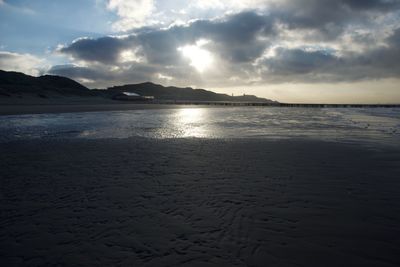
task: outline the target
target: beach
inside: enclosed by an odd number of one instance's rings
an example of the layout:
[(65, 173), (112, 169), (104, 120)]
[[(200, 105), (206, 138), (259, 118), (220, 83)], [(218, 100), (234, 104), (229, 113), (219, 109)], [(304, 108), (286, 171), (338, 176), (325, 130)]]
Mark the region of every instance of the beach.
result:
[(400, 0), (282, 1), (268, 0), (203, 1), (117, 0), (65, 1), (0, 1), (0, 267), (85, 266), (162, 267), (400, 267)]
[(307, 140), (220, 139), (183, 138), (179, 139), (155, 139), (134, 137), (125, 139), (44, 139), (24, 140), (1, 143), (0, 175), (1, 179), (0, 255), (4, 266), (247, 266), (398, 266), (400, 262), (400, 198), (398, 193), (400, 170), (400, 149), (381, 145), (374, 148), (359, 145)]
[(27, 102), (23, 101), (17, 102), (10, 104), (9, 103), (5, 104), (0, 101), (0, 115), (14, 115), (60, 113), (96, 112), (115, 111), (145, 110), (150, 109), (166, 109), (189, 108), (207, 108), (236, 107), (259, 107), (268, 108), (272, 107), (291, 108), (312, 108), (316, 109), (321, 108), (337, 108), (341, 109), (346, 108), (354, 108), (358, 109), (363, 108), (373, 108), (384, 109), (400, 108), (400, 105), (390, 104), (381, 105), (359, 104), (292, 104), (278, 103), (274, 104), (264, 103), (229, 102), (197, 101), (169, 101), (133, 103), (128, 101), (124, 102), (118, 102), (110, 100), (95, 99), (94, 101), (90, 101), (83, 99), (77, 98), (75, 102), (73, 101), (32, 101)]
[(25, 104), (18, 104), (0, 105), (0, 115), (11, 115), (34, 114), (59, 113), (89, 112), (108, 111), (123, 111), (132, 110), (155, 109), (161, 109), (176, 108), (180, 106), (169, 104), (141, 104), (135, 103), (133, 104), (128, 102), (126, 103), (85, 103), (87, 102), (79, 103), (80, 102), (72, 104), (71, 103), (51, 104), (47, 103)]

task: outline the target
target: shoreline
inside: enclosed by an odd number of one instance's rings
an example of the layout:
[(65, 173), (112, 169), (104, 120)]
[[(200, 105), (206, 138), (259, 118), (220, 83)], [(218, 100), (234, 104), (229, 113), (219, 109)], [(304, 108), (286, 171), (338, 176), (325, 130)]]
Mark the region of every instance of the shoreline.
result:
[(87, 112), (114, 111), (139, 110), (152, 109), (173, 109), (189, 107), (203, 108), (208, 107), (218, 108), (229, 107), (276, 107), (299, 108), (400, 108), (400, 105), (394, 104), (293, 104), (285, 103), (273, 104), (269, 103), (225, 102), (198, 102), (180, 101), (182, 102), (148, 103), (129, 103), (125, 102), (113, 103), (108, 102), (104, 103), (83, 102), (73, 103), (55, 103), (11, 104), (0, 103), (0, 116), (13, 115), (41, 114), (50, 113), (64, 113)]
[(137, 110), (154, 109), (169, 109), (182, 108), (184, 105), (162, 104), (129, 104), (125, 103), (115, 104), (97, 104), (89, 103), (87, 104), (44, 104), (22, 105), (0, 105), (0, 116), (17, 115), (40, 114), (44, 114), (65, 113), (88, 112), (115, 111)]

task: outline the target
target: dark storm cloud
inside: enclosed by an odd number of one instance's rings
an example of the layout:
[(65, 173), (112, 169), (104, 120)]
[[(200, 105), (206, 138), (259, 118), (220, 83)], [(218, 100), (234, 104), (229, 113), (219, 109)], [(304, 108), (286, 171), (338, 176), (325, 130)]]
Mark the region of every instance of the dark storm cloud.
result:
[(260, 56), (264, 50), (269, 44), (265, 39), (261, 41), (258, 37), (272, 37), (275, 33), (273, 18), (272, 16), (264, 16), (251, 12), (243, 12), (230, 17), (225, 21), (221, 22), (209, 21), (200, 21), (192, 25), (193, 29), (197, 32), (215, 42), (215, 50), (219, 52), (223, 57), (234, 63), (248, 62)]
[(82, 38), (77, 40), (68, 46), (62, 48), (58, 51), (63, 53), (68, 54), (76, 58), (88, 61), (93, 61), (105, 63), (113, 63), (118, 60), (120, 51), (130, 46), (131, 42), (131, 38), (105, 37), (96, 39)]
[(373, 10), (373, 9), (386, 11), (391, 10), (395, 8), (398, 8), (400, 4), (400, 1), (396, 0), (344, 0), (343, 2), (350, 7), (354, 9), (369, 10)]
[[(177, 48), (187, 45), (192, 45), (202, 39), (211, 40), (204, 47), (226, 63), (224, 80), (230, 77), (248, 78), (252, 75), (260, 74), (263, 82), (304, 81), (351, 81), (372, 78), (399, 77), (400, 73), (398, 65), (400, 30), (396, 30), (387, 39), (379, 40), (387, 46), (378, 46), (374, 44), (376, 38), (380, 38), (375, 31), (364, 34), (349, 31), (352, 25), (368, 31), (374, 19), (399, 13), (399, 0), (367, 0), (363, 1), (351, 0), (330, 1), (332, 0), (298, 0), (296, 1), (283, 1), (269, 9), (267, 13), (248, 11), (212, 20), (197, 20), (185, 25), (176, 25), (165, 29), (143, 28), (128, 36), (122, 37), (106, 37), (95, 39), (78, 39), (68, 46), (61, 48), (60, 52), (89, 63), (89, 67), (85, 68), (70, 67), (61, 69), (52, 69), (53, 73), (96, 80), (113, 80), (133, 82), (150, 80), (160, 73), (188, 83), (199, 81), (198, 77)], [(322, 47), (319, 43), (338, 44), (344, 32), (354, 37), (352, 41), (369, 48), (364, 51), (344, 52)], [(296, 47), (294, 43), (290, 48), (280, 43), (285, 38), (282, 28), (295, 33), (299, 31), (310, 31), (310, 35), (302, 34), (293, 42), (314, 42), (308, 47)], [(128, 49), (135, 52), (136, 56), (145, 59), (140, 62), (121, 63), (120, 53)], [(273, 57), (263, 58), (264, 52), (272, 47), (278, 47)], [(109, 65), (122, 67), (110, 72)], [(380, 28), (386, 31), (391, 30)]]
[(351, 62), (354, 64), (358, 64), (361, 66), (366, 66), (371, 68), (376, 73), (370, 73), (372, 77), (375, 74), (375, 77), (399, 77), (400, 75), (400, 28), (397, 28), (392, 35), (388, 37), (386, 42), (387, 46), (382, 48), (374, 49), (369, 52), (362, 55), (356, 58), (355, 62)]
[(276, 56), (271, 59), (265, 60), (265, 63), (268, 67), (270, 72), (274, 74), (284, 75), (297, 74), (305, 74), (317, 71), (320, 72), (330, 67), (339, 63), (339, 59), (335, 56), (326, 51), (307, 51), (300, 49), (292, 49), (278, 48), (276, 51)]
[(275, 50), (276, 55), (271, 58), (267, 58), (259, 63), (268, 69), (264, 73), (266, 79), (271, 78), (270, 81), (280, 82), (285, 81), (308, 82), (327, 82), (350, 81), (396, 77), (400, 77), (400, 66), (398, 63), (400, 60), (400, 28), (393, 32), (393, 34), (387, 38), (386, 42), (387, 46), (376, 48), (361, 54), (354, 53), (343, 56), (336, 56), (334, 51), (319, 50), (313, 51), (308, 51), (305, 49), (297, 49), (279, 48)]
[(279, 21), (291, 29), (309, 29), (317, 31), (319, 34), (314, 35), (315, 39), (329, 40), (333, 40), (342, 34), (347, 27), (354, 24), (368, 25), (371, 13), (376, 15), (394, 11), (400, 7), (400, 0), (311, 0), (297, 0), (295, 1), (285, 1), (284, 4), (280, 5), (274, 10), (274, 14)]
[(177, 48), (181, 46), (194, 43), (200, 39), (209, 39), (213, 41), (215, 50), (234, 62), (250, 61), (258, 57), (264, 50), (267, 44), (265, 41), (262, 42), (256, 39), (261, 35), (269, 35), (273, 34), (273, 24), (269, 18), (252, 12), (243, 12), (229, 17), (223, 20), (214, 21), (208, 20), (199, 20), (194, 22), (187, 26), (174, 26), (166, 30), (148, 29), (139, 33), (125, 38), (109, 37), (105, 37), (97, 39), (90, 39), (86, 38), (77, 40), (70, 45), (59, 50), (60, 52), (71, 55), (76, 58), (88, 61), (93, 61), (111, 64), (117, 63), (121, 52), (127, 49), (138, 49), (138, 54), (144, 56), (150, 63), (170, 65), (178, 62), (180, 58)]
[(213, 40), (211, 48), (224, 58), (234, 63), (248, 62), (258, 58), (274, 39), (276, 34), (276, 22), (286, 25), (291, 29), (311, 29), (321, 33), (312, 36), (317, 39), (333, 40), (342, 33), (351, 21), (361, 23), (367, 18), (362, 11), (381, 12), (386, 12), (399, 6), (399, 1), (369, 0), (365, 1), (349, 0), (336, 1), (326, 0), (299, 0), (297, 1), (288, 1), (270, 10), (268, 14), (261, 15), (250, 11), (240, 13), (218, 20), (198, 20), (186, 26), (174, 26), (164, 30), (153, 29), (149, 28), (139, 31), (135, 34), (125, 38), (111, 37), (106, 37), (95, 39), (86, 38), (77, 40), (70, 45), (61, 49), (60, 52), (69, 54), (76, 58), (88, 61), (94, 61), (113, 64), (118, 61), (120, 53), (126, 49), (138, 49), (138, 53), (146, 58), (150, 63), (169, 65), (179, 63), (180, 56), (176, 48), (186, 44), (192, 44), (201, 38)]
[(396, 28), (398, 29), (394, 30), (393, 34), (388, 38), (388, 43), (389, 43), (391, 47), (395, 48), (399, 48), (400, 44), (400, 28)]
[(235, 46), (246, 45), (253, 43), (258, 36), (266, 36), (274, 34), (274, 23), (271, 16), (261, 15), (251, 11), (240, 13), (230, 16), (223, 20), (211, 21), (213, 20), (200, 20), (195, 22), (187, 29), (190, 33), (203, 36), (209, 38), (218, 43)]
[(272, 23), (265, 17), (252, 12), (245, 12), (228, 17), (226, 20), (220, 21), (199, 20), (192, 23), (188, 26), (175, 26), (167, 30), (158, 30), (138, 35), (138, 41), (145, 55), (150, 62), (161, 64), (173, 64), (180, 57), (176, 48), (181, 46), (194, 43), (200, 39), (208, 39), (214, 41), (210, 48), (225, 58), (233, 62), (243, 62), (250, 61), (259, 56), (265, 50), (267, 43), (256, 40), (259, 35), (273, 34)]

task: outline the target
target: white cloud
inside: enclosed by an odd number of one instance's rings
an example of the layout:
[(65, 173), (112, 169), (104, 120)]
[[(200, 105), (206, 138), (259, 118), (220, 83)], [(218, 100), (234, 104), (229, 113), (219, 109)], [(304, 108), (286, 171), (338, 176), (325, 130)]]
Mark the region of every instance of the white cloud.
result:
[(113, 24), (113, 28), (118, 31), (126, 31), (135, 28), (141, 27), (149, 23), (145, 20), (147, 20), (155, 9), (154, 2), (153, 0), (109, 0), (107, 7), (108, 9), (116, 12), (120, 19)]
[(272, 0), (230, 0), (226, 1), (218, 0), (193, 0), (193, 1), (192, 5), (199, 8), (206, 9), (220, 9), (228, 11), (235, 11), (235, 12), (247, 9), (263, 9), (265, 8), (274, 1)]
[(79, 83), (86, 84), (91, 84), (95, 83), (95, 81), (91, 79), (82, 78), (78, 78), (76, 79)]
[(170, 81), (174, 79), (172, 76), (165, 75), (161, 73), (158, 73), (156, 77), (159, 79), (164, 80)]
[(122, 51), (119, 56), (119, 61), (120, 63), (137, 62), (139, 63), (144, 61), (143, 57), (139, 56), (138, 53), (138, 49), (128, 49)]
[(16, 71), (31, 75), (36, 76), (40, 74), (42, 70), (49, 68), (49, 66), (46, 61), (35, 56), (30, 54), (21, 54), (4, 51), (0, 51), (0, 69), (8, 71)]
[(164, 27), (172, 24), (174, 25), (185, 24), (194, 19), (209, 19), (222, 16), (225, 14), (236, 13), (245, 10), (265, 10), (279, 0), (232, 0), (228, 1), (220, 0), (176, 0), (172, 1), (156, 0), (106, 0), (106, 6), (108, 10), (116, 13), (119, 18), (112, 25), (114, 31), (127, 31), (145, 26), (161, 25)]
[(200, 8), (207, 9), (211, 9), (209, 8), (216, 9), (222, 9), (226, 7), (226, 1), (214, 0), (196, 0), (194, 3), (194, 5)]

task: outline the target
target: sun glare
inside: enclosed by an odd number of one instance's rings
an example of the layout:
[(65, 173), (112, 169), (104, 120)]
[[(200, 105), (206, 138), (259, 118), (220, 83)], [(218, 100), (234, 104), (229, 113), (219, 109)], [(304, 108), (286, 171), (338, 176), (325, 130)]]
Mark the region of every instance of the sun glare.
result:
[(202, 47), (204, 45), (208, 43), (208, 41), (203, 40), (199, 40), (195, 45), (188, 45), (181, 47), (178, 48), (178, 52), (179, 50), (185, 58), (189, 59), (190, 63), (190, 66), (194, 67), (197, 71), (202, 72), (210, 68), (213, 62), (213, 57), (211, 53)]
[(200, 108), (183, 108), (176, 113), (176, 117), (174, 121), (178, 130), (180, 137), (204, 137), (208, 135), (209, 130), (206, 123), (207, 119), (207, 113), (206, 109)]

